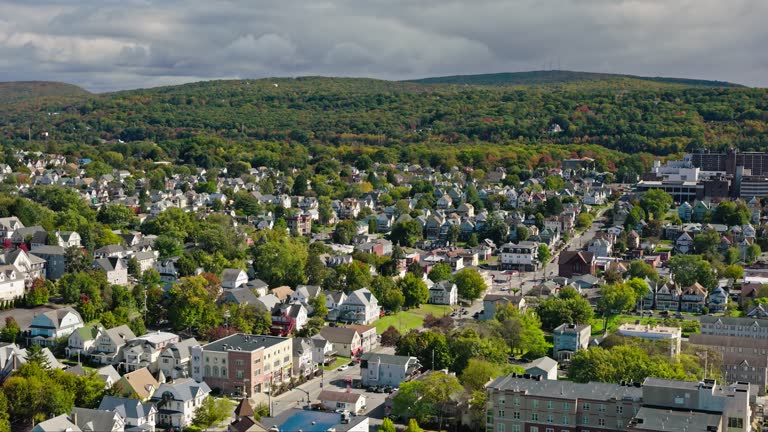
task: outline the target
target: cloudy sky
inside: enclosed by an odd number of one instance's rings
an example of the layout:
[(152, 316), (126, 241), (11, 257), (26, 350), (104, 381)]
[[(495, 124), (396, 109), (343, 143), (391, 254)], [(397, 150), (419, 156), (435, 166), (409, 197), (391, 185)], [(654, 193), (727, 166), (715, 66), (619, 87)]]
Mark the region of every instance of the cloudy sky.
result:
[(210, 79), (311, 75), (358, 76), (397, 79), (459, 74), (537, 70), (560, 65), (561, 69), (724, 80), (768, 88), (768, 26), (764, 25), (768, 10), (767, 0), (238, 0), (0, 0), (0, 80), (53, 80), (74, 83), (93, 91), (136, 88)]

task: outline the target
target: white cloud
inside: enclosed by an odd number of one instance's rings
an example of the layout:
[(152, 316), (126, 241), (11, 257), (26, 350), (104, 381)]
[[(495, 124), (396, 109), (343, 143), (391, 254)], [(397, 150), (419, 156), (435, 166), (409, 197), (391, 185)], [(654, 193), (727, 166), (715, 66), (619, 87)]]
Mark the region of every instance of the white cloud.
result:
[(529, 70), (559, 63), (566, 69), (718, 79), (768, 87), (768, 60), (761, 42), (768, 39), (768, 29), (761, 22), (768, 12), (768, 2), (761, 0), (473, 0), (293, 0), (246, 2), (231, 0), (83, 0), (76, 2), (61, 0), (0, 0), (0, 80), (45, 79), (73, 82), (95, 90), (104, 90), (237, 76), (250, 77), (321, 74), (342, 76), (357, 75), (394, 79), (450, 74)]

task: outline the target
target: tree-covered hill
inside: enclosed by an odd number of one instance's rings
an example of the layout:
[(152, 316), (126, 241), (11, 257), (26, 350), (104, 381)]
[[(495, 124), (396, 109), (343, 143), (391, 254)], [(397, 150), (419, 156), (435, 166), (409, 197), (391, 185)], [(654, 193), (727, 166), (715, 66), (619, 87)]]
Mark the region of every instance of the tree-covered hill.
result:
[[(746, 150), (768, 150), (768, 91), (761, 89), (717, 87), (688, 87), (679, 84), (641, 89), (627, 89), (595, 85), (591, 82), (562, 85), (522, 87), (496, 86), (464, 86), (358, 79), (309, 77), (215, 81), (96, 95), (83, 98), (41, 98), (13, 104), (0, 104), (0, 144), (26, 148), (35, 145), (50, 151), (96, 157), (107, 148), (134, 158), (164, 159), (203, 166), (221, 166), (237, 158), (255, 165), (298, 167), (319, 156), (344, 157), (348, 154), (372, 156), (375, 161), (420, 163), (437, 167), (468, 166), (487, 170), (500, 166), (528, 168), (554, 166), (565, 156), (595, 156), (606, 169), (629, 165), (622, 160), (644, 154), (666, 156), (693, 149), (736, 147)], [(32, 129), (33, 143), (27, 142), (28, 126)]]
[(52, 97), (56, 98), (85, 97), (91, 94), (80, 87), (70, 84), (58, 82), (34, 81), (28, 81), (26, 82), (0, 82), (0, 104), (14, 103), (44, 97)]
[(744, 87), (740, 85), (721, 81), (658, 77), (646, 77), (630, 75), (597, 73), (556, 70), (539, 71), (448, 76), (408, 80), (411, 82), (427, 84), (479, 85), (484, 86), (544, 86), (577, 84), (581, 86), (639, 89), (645, 89), (671, 87)]

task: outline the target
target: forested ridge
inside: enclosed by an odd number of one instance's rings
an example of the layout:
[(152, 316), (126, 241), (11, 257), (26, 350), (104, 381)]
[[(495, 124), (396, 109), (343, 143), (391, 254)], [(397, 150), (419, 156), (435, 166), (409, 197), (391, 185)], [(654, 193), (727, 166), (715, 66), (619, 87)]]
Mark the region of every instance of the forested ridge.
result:
[[(407, 162), (446, 168), (456, 165), (488, 170), (500, 166), (528, 169), (557, 165), (561, 158), (587, 156), (597, 158), (599, 167), (612, 170), (628, 164), (640, 170), (654, 155), (666, 156), (692, 150), (734, 147), (744, 150), (765, 150), (768, 146), (768, 93), (765, 89), (690, 86), (660, 83), (629, 89), (607, 83), (600, 87), (591, 82), (550, 86), (508, 87), (463, 86), (357, 79), (308, 77), (253, 80), (210, 81), (170, 87), (128, 91), (75, 98), (44, 98), (0, 105), (0, 140), (4, 146), (32, 148), (78, 156), (94, 157), (104, 150), (116, 150), (125, 156), (217, 167), (237, 159), (254, 165), (303, 168), (313, 156), (369, 155), (375, 161), (386, 163)], [(552, 132), (554, 123), (563, 131)], [(619, 162), (632, 155), (625, 165)], [(33, 143), (26, 141), (31, 131)]]

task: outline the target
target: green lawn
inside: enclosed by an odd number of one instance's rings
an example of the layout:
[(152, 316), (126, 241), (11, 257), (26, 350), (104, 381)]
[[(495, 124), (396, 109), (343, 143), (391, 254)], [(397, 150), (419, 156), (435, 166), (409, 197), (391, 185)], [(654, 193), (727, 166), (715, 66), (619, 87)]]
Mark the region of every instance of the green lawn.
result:
[(348, 364), (351, 360), (351, 358), (347, 357), (340, 357), (339, 355), (333, 363), (327, 366), (321, 366), (326, 370), (334, 370), (340, 366), (344, 364)]
[(447, 313), (451, 313), (452, 309), (450, 306), (440, 305), (425, 304), (417, 308), (412, 308), (407, 311), (401, 311), (395, 314), (381, 318), (374, 323), (378, 333), (382, 333), (391, 325), (395, 326), (401, 333), (405, 333), (411, 330), (423, 326), (424, 318), (429, 312), (436, 316), (441, 316)]

